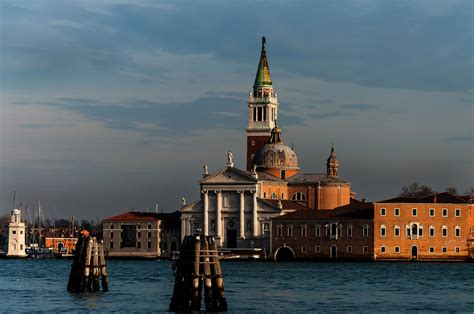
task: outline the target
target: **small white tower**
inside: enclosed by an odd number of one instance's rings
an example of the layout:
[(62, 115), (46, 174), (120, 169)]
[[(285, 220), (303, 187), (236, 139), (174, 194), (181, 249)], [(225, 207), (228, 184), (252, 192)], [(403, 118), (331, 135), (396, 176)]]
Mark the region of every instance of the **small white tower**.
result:
[(8, 230), (8, 234), (7, 257), (26, 257), (25, 246), (25, 232), (26, 230), (25, 223), (21, 221), (21, 211), (18, 209), (14, 209), (12, 212)]

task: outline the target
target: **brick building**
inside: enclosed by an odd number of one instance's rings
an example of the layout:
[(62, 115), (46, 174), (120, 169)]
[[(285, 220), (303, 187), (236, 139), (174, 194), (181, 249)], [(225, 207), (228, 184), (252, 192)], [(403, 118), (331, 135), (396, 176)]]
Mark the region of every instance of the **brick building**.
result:
[(273, 219), (272, 224), (271, 239), (272, 257), (277, 260), (303, 260), (330, 259), (371, 260), (373, 256), (373, 204), (362, 202), (352, 199), (350, 204), (330, 210), (301, 209)]
[(470, 244), (469, 240), (472, 236), (472, 206), (464, 198), (445, 192), (437, 193), (423, 197), (399, 197), (375, 203), (374, 228), (374, 258), (380, 260), (409, 260), (413, 259), (428, 260), (466, 260), (469, 256)]
[(171, 252), (179, 250), (180, 244), (180, 212), (168, 213), (127, 212), (119, 215), (107, 218), (103, 222), (104, 251), (108, 257), (125, 258), (148, 258), (171, 257)]

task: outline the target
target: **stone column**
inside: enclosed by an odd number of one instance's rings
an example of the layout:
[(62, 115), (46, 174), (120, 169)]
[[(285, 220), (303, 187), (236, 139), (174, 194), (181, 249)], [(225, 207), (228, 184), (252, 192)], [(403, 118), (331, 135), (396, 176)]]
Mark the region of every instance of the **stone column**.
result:
[(182, 242), (186, 234), (186, 218), (182, 217), (181, 218), (181, 242)]
[(240, 214), (239, 219), (240, 217), (240, 224), (239, 222), (240, 228), (240, 232), (239, 236), (241, 239), (245, 239), (245, 191), (239, 191), (240, 195)]
[(203, 229), (204, 235), (208, 236), (209, 234), (209, 218), (208, 216), (209, 206), (208, 191), (204, 191), (204, 199), (203, 218), (203, 225), (204, 231)]
[(217, 194), (217, 199), (216, 218), (216, 236), (219, 247), (220, 246), (222, 242), (222, 219), (221, 215), (222, 205), (222, 195), (221, 191), (218, 191)]
[(258, 218), (258, 214), (257, 199), (257, 195), (256, 191), (251, 193), (253, 193), (253, 208), (252, 212), (253, 226), (253, 231), (252, 233), (253, 237), (257, 237), (258, 235), (258, 223), (259, 225)]

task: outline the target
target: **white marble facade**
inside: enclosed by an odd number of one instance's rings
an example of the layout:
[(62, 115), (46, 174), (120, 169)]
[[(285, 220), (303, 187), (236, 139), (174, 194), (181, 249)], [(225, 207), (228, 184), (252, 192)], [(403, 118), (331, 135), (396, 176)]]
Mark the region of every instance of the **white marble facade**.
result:
[(204, 173), (204, 178), (200, 181), (201, 199), (188, 205), (183, 206), (181, 210), (181, 232), (182, 238), (186, 235), (192, 235), (199, 228), (203, 234), (215, 236), (217, 242), (220, 247), (233, 248), (249, 248), (260, 247), (265, 248), (269, 246), (270, 219), (284, 213), (281, 208), (257, 197), (259, 190), (259, 182), (256, 174), (243, 171), (229, 164), (224, 168), (210, 175)]
[(8, 227), (8, 237), (7, 252), (7, 256), (12, 257), (26, 257), (25, 245), (26, 227), (25, 223), (21, 219), (21, 211), (18, 209), (14, 209), (11, 214), (11, 218)]

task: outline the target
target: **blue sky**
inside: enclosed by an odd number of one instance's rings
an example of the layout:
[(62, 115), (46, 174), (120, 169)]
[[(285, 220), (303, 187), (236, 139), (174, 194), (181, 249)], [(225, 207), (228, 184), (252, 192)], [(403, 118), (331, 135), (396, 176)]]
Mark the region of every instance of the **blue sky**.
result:
[(324, 163), (333, 141), (341, 165), (340, 176), (353, 183), (352, 188), (361, 199), (378, 200), (396, 195), (402, 186), (416, 181), (440, 190), (453, 185), (461, 192), (474, 184), (473, 145), (473, 1), (420, 0), (416, 1), (198, 1), (13, 1), (1, 0), (0, 5), (0, 86), (1, 96), (0, 123), (0, 211), (10, 210), (13, 190), (28, 204), (40, 198), (49, 217), (69, 216), (100, 218), (132, 208), (143, 209), (158, 203), (160, 210), (169, 211), (178, 209), (182, 195), (191, 200), (198, 197), (198, 184), (203, 164), (208, 163), (211, 171), (225, 166), (225, 151), (232, 149), (238, 166), (244, 167), (245, 151), (246, 98), (253, 82), (258, 61), (261, 35), (266, 35), (271, 72), (280, 103), (280, 123), (286, 143), (294, 145), (302, 170), (306, 172), (325, 172)]

